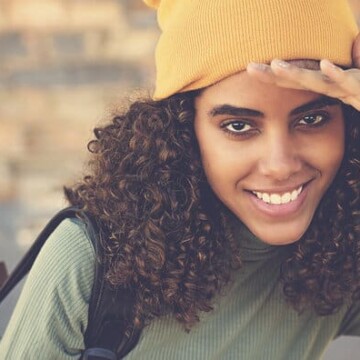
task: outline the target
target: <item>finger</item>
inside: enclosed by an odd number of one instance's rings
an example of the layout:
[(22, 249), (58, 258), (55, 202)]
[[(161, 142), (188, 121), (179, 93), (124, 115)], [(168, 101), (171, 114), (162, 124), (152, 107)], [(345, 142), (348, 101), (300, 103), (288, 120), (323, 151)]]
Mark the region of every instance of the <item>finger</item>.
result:
[(352, 55), (353, 63), (355, 67), (360, 68), (360, 33), (359, 33), (356, 38), (353, 45), (352, 51)]
[(303, 68), (298, 67), (287, 62), (280, 60), (276, 59), (271, 62), (271, 68), (275, 75), (282, 78), (292, 82), (296, 83), (304, 89), (310, 90), (316, 92), (322, 93), (327, 95), (330, 93), (334, 92), (334, 82), (320, 71), (316, 70), (310, 70)]
[(289, 80), (283, 78), (275, 74), (274, 73), (269, 65), (260, 63), (250, 63), (247, 67), (247, 73), (251, 76), (265, 83), (274, 84), (278, 86), (290, 88), (295, 89), (299, 89), (303, 90), (304, 88), (296, 82)]
[(321, 69), (325, 74), (335, 82), (338, 88), (338, 92), (337, 97), (345, 103), (352, 106), (360, 111), (360, 70), (356, 69), (352, 69), (344, 71), (327, 60), (322, 60), (320, 64)]
[(248, 73), (252, 76), (264, 82), (276, 84), (278, 86), (296, 89), (303, 89), (324, 94), (331, 97), (339, 99), (345, 103), (351, 105), (360, 111), (360, 70), (356, 69), (351, 69), (345, 71), (325, 59), (320, 63), (321, 71), (302, 68), (290, 63), (279, 60), (274, 60), (270, 65), (262, 64), (249, 64), (248, 69)]
[(276, 81), (274, 73), (272, 71), (270, 66), (266, 64), (260, 63), (249, 63), (247, 66), (247, 73), (253, 77), (257, 78), (257, 79), (267, 83), (275, 83)]
[(322, 72), (344, 91), (345, 95), (351, 95), (355, 96), (360, 97), (360, 70), (355, 69), (351, 69), (346, 71), (343, 70), (339, 67), (327, 60), (322, 60), (320, 63), (320, 67)]

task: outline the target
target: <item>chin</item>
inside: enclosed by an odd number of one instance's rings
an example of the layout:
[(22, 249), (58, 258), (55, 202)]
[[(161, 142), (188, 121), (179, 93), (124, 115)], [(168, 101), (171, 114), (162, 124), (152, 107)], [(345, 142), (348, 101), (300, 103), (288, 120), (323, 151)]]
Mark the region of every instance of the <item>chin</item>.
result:
[(289, 245), (294, 243), (300, 240), (301, 236), (296, 237), (292, 238), (287, 237), (283, 238), (279, 237), (263, 236), (265, 237), (259, 237), (260, 240), (267, 244), (276, 246)]
[(292, 229), (287, 231), (283, 229), (284, 230), (274, 229), (266, 231), (253, 231), (250, 227), (250, 231), (259, 239), (263, 242), (267, 244), (276, 246), (287, 245), (292, 244), (300, 240), (304, 234), (307, 229), (303, 230), (295, 231)]

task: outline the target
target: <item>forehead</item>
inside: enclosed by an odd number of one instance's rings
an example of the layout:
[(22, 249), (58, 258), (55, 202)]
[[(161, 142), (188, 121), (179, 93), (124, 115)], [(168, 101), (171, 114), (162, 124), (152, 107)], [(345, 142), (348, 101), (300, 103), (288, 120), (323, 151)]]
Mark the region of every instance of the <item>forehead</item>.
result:
[[(260, 111), (268, 116), (272, 116), (287, 115), (294, 109), (319, 98), (319, 94), (308, 90), (303, 90), (291, 89), (263, 82), (251, 76), (246, 71), (242, 71), (224, 79), (213, 85), (208, 87), (201, 91), (200, 95), (195, 98), (195, 106), (196, 114), (200, 115), (210, 114), (214, 108), (225, 105), (229, 105), (241, 108), (254, 109)], [(319, 62), (311, 60), (297, 60), (291, 62), (296, 65), (316, 70), (319, 66)]]
[(310, 91), (283, 88), (273, 84), (264, 83), (252, 77), (245, 72), (241, 72), (231, 76), (205, 89), (196, 99), (195, 104), (207, 107), (211, 107), (220, 104), (230, 104), (236, 106), (250, 107), (256, 109), (264, 108), (270, 105), (275, 108), (279, 109), (284, 107), (301, 105), (304, 102), (310, 101), (320, 95)]
[[(245, 71), (241, 71), (222, 80), (213, 85), (202, 90), (196, 101), (196, 105), (205, 106), (212, 106), (221, 103), (230, 103), (234, 105), (241, 105), (252, 106), (256, 108), (262, 107), (268, 105), (272, 105), (279, 108), (286, 105), (295, 106), (319, 96), (320, 95), (310, 91), (285, 88), (272, 84), (265, 83), (252, 77)], [(297, 66), (311, 70), (319, 70), (319, 62), (312, 60), (292, 60), (291, 63)]]

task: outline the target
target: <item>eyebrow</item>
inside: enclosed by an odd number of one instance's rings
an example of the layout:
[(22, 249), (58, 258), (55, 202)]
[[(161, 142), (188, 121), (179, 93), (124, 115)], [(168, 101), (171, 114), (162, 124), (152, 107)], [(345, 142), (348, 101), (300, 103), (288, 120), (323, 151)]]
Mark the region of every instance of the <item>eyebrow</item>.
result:
[[(228, 104), (223, 104), (213, 107), (208, 113), (211, 117), (215, 117), (219, 115), (226, 115), (246, 117), (257, 117), (261, 118), (265, 117), (264, 113), (257, 110), (246, 108), (238, 107)], [(341, 103), (341, 101), (337, 99), (323, 95), (318, 98), (302, 105), (294, 109), (290, 112), (290, 116), (293, 116), (301, 114), (310, 110), (319, 109), (329, 106), (337, 105)]]

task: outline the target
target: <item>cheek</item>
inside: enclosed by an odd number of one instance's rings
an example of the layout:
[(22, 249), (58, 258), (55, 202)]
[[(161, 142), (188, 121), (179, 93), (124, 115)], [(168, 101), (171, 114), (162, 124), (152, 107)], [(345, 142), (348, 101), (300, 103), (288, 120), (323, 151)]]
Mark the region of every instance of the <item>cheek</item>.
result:
[(209, 183), (212, 187), (221, 186), (231, 178), (231, 165), (232, 161), (231, 160), (224, 151), (221, 151), (221, 147), (217, 146), (211, 146), (211, 144), (207, 144), (208, 146), (204, 146), (205, 144), (202, 144), (201, 151), (201, 156), (205, 174)]
[(197, 130), (197, 137), (200, 150), (201, 158), (205, 174), (210, 185), (217, 194), (217, 189), (224, 189), (224, 186), (230, 182), (234, 176), (234, 165), (236, 161), (236, 153), (229, 148), (229, 143), (222, 140), (222, 137), (217, 134), (217, 132), (206, 129), (201, 129), (201, 126)]
[(344, 125), (342, 120), (336, 128), (335, 126), (331, 133), (319, 140), (320, 154), (319, 161), (324, 172), (328, 172), (330, 176), (334, 177), (339, 168), (344, 156), (345, 140), (344, 129)]
[(338, 146), (335, 150), (335, 146), (334, 146), (329, 149), (329, 151), (323, 156), (323, 160), (325, 164), (324, 167), (326, 166), (330, 171), (331, 172), (335, 174), (338, 170), (340, 166), (344, 156), (344, 147), (342, 146)]
[(207, 147), (202, 146), (201, 151), (202, 161), (205, 174), (208, 182), (210, 186), (219, 199), (226, 203), (228, 202), (229, 198), (232, 198), (237, 190), (239, 182), (250, 174), (252, 173), (254, 164), (256, 163), (253, 158), (254, 153), (249, 152), (246, 147), (235, 146), (235, 143), (226, 143), (219, 141), (209, 143)]

